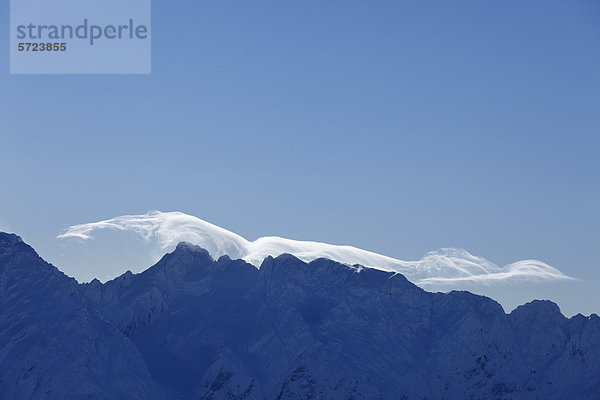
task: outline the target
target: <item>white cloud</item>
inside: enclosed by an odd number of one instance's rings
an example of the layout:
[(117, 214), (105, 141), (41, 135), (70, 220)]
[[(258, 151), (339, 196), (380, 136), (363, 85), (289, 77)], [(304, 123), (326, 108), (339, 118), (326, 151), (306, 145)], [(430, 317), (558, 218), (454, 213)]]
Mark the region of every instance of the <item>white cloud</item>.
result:
[(172, 247), (183, 241), (200, 245), (206, 249), (215, 257), (226, 254), (236, 258), (243, 257), (248, 242), (241, 236), (195, 217), (178, 212), (166, 212), (154, 211), (141, 215), (125, 215), (102, 221), (71, 226), (62, 234), (58, 236), (59, 240), (72, 237), (85, 240), (91, 239), (93, 232), (107, 229), (111, 230), (128, 231), (138, 234), (147, 240), (158, 238), (162, 251)]
[(155, 211), (141, 215), (125, 215), (102, 221), (72, 226), (59, 236), (60, 239), (77, 238), (84, 240), (92, 239), (93, 232), (100, 230), (114, 230), (134, 232), (148, 241), (157, 240), (162, 251), (166, 251), (182, 241), (193, 243), (207, 249), (214, 259), (226, 254), (232, 258), (241, 258), (258, 267), (266, 257), (289, 253), (305, 261), (309, 261), (322, 257), (348, 264), (359, 264), (368, 267), (401, 273), (413, 282), (423, 286), (453, 285), (466, 282), (490, 284), (495, 282), (533, 280), (564, 280), (573, 279), (547, 264), (537, 260), (523, 260), (501, 267), (484, 258), (473, 255), (462, 249), (447, 248), (428, 253), (419, 261), (405, 261), (349, 246), (342, 246), (316, 242), (294, 240), (278, 237), (263, 237), (251, 242), (241, 236), (193, 216), (178, 212), (165, 212)]

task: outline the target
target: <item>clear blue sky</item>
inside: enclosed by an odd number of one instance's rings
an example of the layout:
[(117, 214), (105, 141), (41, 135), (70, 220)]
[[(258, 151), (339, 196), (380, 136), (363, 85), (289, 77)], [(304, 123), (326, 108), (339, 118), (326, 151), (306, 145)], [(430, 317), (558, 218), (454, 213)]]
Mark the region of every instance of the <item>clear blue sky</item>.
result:
[[(151, 76), (9, 76), (8, 39), (0, 42), (0, 226), (20, 234), (49, 259), (55, 251), (55, 235), (68, 225), (156, 209), (184, 211), (249, 237), (272, 235), (353, 245), (403, 259), (419, 259), (426, 251), (447, 246), (461, 247), (501, 264), (536, 257), (583, 281), (580, 286), (563, 290), (561, 307), (580, 308), (582, 295), (590, 306), (582, 311), (600, 311), (599, 283), (600, 190), (600, 1), (454, 1), (450, 2), (402, 1), (153, 1), (153, 63)], [(8, 3), (4, 4), (0, 17), (8, 25)]]

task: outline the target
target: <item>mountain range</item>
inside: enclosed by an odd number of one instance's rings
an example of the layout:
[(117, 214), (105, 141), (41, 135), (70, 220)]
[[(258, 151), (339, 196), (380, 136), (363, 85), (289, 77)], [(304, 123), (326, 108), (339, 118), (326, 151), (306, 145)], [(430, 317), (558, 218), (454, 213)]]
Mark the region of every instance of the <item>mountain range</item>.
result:
[(307, 262), (289, 254), (265, 257), (259, 266), (224, 255), (216, 259), (204, 248), (183, 242), (141, 274), (126, 273), (104, 284), (97, 280), (81, 284), (46, 262), (17, 235), (0, 233), (0, 399), (378, 399), (600, 399), (600, 319), (597, 315), (564, 317), (555, 303), (536, 299), (507, 314), (495, 300), (463, 291), (430, 293), (410, 282), (402, 273), (340, 263), (323, 257)]

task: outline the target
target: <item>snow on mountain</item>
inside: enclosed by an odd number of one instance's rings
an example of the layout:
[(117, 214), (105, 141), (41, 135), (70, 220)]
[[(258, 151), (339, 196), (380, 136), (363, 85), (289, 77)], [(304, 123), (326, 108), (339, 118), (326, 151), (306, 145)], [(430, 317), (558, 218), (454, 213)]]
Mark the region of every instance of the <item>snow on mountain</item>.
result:
[(163, 251), (174, 248), (176, 244), (183, 241), (192, 243), (207, 249), (215, 259), (225, 255), (235, 259), (240, 258), (258, 267), (266, 257), (289, 253), (307, 262), (320, 258), (326, 258), (349, 265), (357, 264), (376, 269), (401, 273), (413, 282), (425, 286), (429, 284), (452, 284), (459, 281), (469, 281), (485, 283), (515, 279), (567, 280), (572, 278), (543, 262), (536, 260), (523, 260), (501, 267), (481, 257), (475, 256), (462, 249), (447, 248), (429, 253), (419, 261), (405, 261), (349, 246), (335, 245), (317, 242), (295, 240), (278, 237), (262, 237), (254, 241), (249, 241), (241, 236), (193, 216), (178, 212), (166, 212), (155, 211), (140, 215), (125, 215), (102, 221), (71, 226), (57, 238), (78, 238), (84, 240), (90, 239), (95, 231), (107, 229), (135, 232), (148, 240), (157, 238)]

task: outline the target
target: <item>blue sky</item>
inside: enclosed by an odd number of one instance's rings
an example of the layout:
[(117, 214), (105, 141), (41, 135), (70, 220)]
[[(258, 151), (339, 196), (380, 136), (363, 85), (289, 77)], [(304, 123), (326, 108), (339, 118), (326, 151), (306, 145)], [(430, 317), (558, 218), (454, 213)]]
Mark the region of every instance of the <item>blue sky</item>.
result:
[[(402, 259), (418, 259), (429, 250), (451, 246), (464, 248), (501, 265), (527, 258), (540, 259), (581, 280), (580, 284), (538, 289), (569, 311), (600, 312), (600, 263), (597, 256), (600, 233), (600, 3), (594, 1), (414, 2), (315, 1), (279, 2), (155, 1), (153, 7), (152, 44), (153, 60), (151, 76), (9, 76), (8, 38), (0, 43), (0, 170), (0, 226), (24, 236), (49, 261), (59, 258), (55, 236), (69, 225), (158, 209), (185, 211), (250, 238), (271, 235), (353, 245)], [(4, 6), (0, 17), (8, 24), (8, 6)]]

